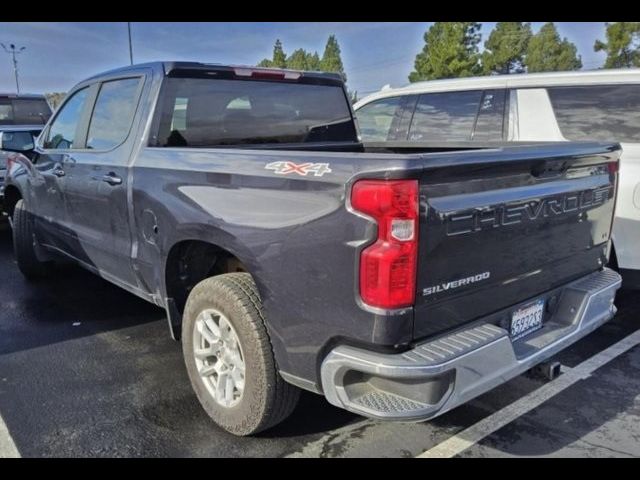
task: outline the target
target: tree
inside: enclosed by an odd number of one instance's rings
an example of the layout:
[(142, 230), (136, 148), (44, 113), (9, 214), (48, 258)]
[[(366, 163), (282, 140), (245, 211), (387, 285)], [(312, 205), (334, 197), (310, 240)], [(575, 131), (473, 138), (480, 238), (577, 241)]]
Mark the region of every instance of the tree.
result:
[(296, 50), (287, 58), (286, 63), (286, 67), (290, 69), (299, 70), (308, 70), (308, 58), (309, 54), (305, 50), (300, 48)]
[(277, 39), (274, 46), (272, 59), (263, 59), (258, 65), (259, 67), (286, 68), (286, 55), (283, 49), (281, 41)]
[(62, 102), (65, 98), (67, 93), (63, 92), (52, 92), (50, 93), (44, 93), (45, 97), (52, 109), (53, 110), (55, 110)]
[(414, 70), (409, 76), (409, 82), (442, 78), (461, 77), (471, 76), (479, 73), (479, 59), (478, 46), (481, 37), (479, 31), (481, 23), (473, 22), (435, 22), (427, 31), (424, 36), (425, 45), (420, 53), (416, 55)]
[(307, 70), (313, 71), (317, 71), (320, 70), (320, 58), (317, 52), (312, 53), (314, 54), (307, 54)]
[(482, 54), (482, 66), (484, 74), (499, 74), (520, 73), (525, 72), (524, 59), (532, 32), (530, 23), (516, 22), (497, 22), (488, 39), (484, 44), (485, 49)]
[(597, 39), (594, 45), (594, 52), (604, 51), (608, 54), (603, 68), (623, 68), (636, 67), (640, 66), (640, 22), (615, 22), (613, 23), (606, 23), (606, 38), (607, 44)]
[(562, 40), (553, 22), (548, 22), (542, 26), (539, 32), (530, 39), (527, 51), (526, 60), (527, 72), (534, 72), (559, 71), (577, 70), (582, 68), (582, 63), (581, 58), (577, 53), (577, 47), (566, 38)]
[(347, 79), (341, 58), (341, 51), (335, 35), (330, 35), (327, 41), (323, 55), (319, 63), (320, 70), (327, 72), (336, 72), (342, 74), (346, 83)]

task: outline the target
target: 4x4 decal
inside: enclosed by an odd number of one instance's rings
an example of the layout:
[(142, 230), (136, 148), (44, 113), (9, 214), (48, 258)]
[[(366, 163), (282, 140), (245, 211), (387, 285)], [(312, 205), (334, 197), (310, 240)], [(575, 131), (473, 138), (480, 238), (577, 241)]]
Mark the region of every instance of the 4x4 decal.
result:
[(331, 173), (330, 164), (328, 163), (308, 163), (298, 164), (288, 161), (279, 161), (270, 163), (265, 166), (265, 169), (272, 170), (277, 174), (283, 175), (292, 174), (294, 173), (303, 176), (307, 176), (307, 174), (312, 173), (319, 178), (326, 173)]

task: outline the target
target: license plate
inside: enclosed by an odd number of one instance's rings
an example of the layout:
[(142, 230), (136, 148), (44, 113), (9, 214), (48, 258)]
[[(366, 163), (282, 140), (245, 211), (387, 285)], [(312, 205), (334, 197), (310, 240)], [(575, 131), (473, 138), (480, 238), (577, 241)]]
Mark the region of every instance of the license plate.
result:
[(539, 300), (534, 303), (528, 305), (513, 312), (511, 321), (510, 334), (512, 340), (516, 340), (525, 336), (541, 328), (544, 308), (544, 300)]

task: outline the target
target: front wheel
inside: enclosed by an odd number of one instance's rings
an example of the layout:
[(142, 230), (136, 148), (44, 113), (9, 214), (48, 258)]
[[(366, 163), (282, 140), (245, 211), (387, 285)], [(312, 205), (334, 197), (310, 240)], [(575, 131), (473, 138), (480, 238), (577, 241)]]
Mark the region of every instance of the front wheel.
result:
[(38, 259), (36, 252), (34, 228), (32, 216), (27, 211), (24, 205), (24, 200), (20, 199), (16, 204), (12, 216), (12, 229), (14, 253), (18, 267), (24, 277), (31, 281), (37, 280), (43, 278), (50, 272), (51, 266), (51, 262), (45, 262)]
[(195, 286), (189, 295), (183, 316), (182, 333), (183, 354), (191, 383), (203, 408), (216, 423), (229, 432), (242, 436), (254, 434), (276, 425), (288, 417), (296, 406), (299, 396), (299, 389), (285, 382), (278, 372), (270, 341), (264, 324), (261, 301), (252, 277), (246, 273), (230, 273), (206, 279)]

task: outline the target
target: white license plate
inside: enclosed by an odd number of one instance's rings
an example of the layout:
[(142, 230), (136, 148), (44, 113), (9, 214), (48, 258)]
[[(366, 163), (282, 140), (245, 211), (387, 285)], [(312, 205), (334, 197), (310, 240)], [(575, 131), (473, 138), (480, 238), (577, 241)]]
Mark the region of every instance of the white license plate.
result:
[(525, 336), (541, 328), (544, 308), (544, 300), (539, 300), (534, 303), (528, 305), (513, 312), (511, 321), (510, 334), (512, 340), (516, 340)]

